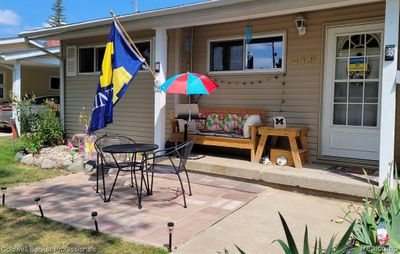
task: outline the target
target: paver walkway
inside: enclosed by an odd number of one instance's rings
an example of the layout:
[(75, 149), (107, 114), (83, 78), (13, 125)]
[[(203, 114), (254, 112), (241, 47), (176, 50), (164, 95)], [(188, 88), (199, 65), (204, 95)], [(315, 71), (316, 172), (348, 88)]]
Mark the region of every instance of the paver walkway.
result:
[[(187, 241), (254, 199), (256, 195), (264, 191), (266, 187), (227, 179), (195, 174), (191, 174), (193, 196), (187, 196), (188, 209), (183, 208), (183, 201), (177, 188), (179, 184), (174, 175), (155, 178), (153, 196), (144, 197), (142, 204), (144, 209), (138, 210), (136, 196), (133, 189), (129, 187), (130, 181), (130, 174), (120, 176), (111, 202), (105, 204), (94, 189), (95, 183), (95, 176), (82, 173), (78, 173), (31, 184), (12, 188), (7, 192), (7, 205), (19, 209), (34, 213), (39, 214), (38, 208), (34, 201), (34, 197), (41, 197), (43, 210), (46, 217), (78, 227), (87, 228), (94, 228), (90, 215), (92, 211), (98, 211), (98, 220), (100, 231), (131, 241), (140, 242), (160, 246), (165, 245), (168, 241), (167, 221), (175, 222), (174, 237), (174, 245), (178, 246)], [(110, 185), (115, 176), (111, 174), (105, 181)]]

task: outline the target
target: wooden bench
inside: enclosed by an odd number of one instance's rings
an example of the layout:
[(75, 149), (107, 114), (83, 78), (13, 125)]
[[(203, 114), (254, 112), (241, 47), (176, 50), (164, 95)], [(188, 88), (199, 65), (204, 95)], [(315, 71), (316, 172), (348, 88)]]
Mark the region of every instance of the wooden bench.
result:
[[(262, 125), (256, 125), (250, 126), (250, 138), (246, 139), (247, 138), (222, 137), (218, 136), (210, 136), (202, 134), (198, 134), (188, 133), (188, 139), (193, 139), (195, 144), (223, 147), (236, 148), (250, 150), (251, 152), (251, 161), (253, 161), (255, 157), (257, 146), (257, 128), (262, 126), (265, 122), (266, 114), (266, 110), (256, 109), (234, 109), (212, 108), (200, 108), (200, 112), (204, 114), (216, 113), (229, 114), (236, 114), (244, 116), (246, 114), (250, 115), (259, 114), (261, 121)], [(184, 134), (176, 132), (177, 128), (177, 122), (174, 113), (171, 113), (171, 122), (172, 132), (171, 137), (172, 141), (176, 141), (181, 142), (184, 140)]]

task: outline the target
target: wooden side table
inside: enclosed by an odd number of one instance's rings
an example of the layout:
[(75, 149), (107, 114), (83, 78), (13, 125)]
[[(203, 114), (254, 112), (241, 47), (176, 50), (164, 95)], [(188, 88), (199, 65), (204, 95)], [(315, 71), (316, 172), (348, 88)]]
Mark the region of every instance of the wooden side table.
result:
[[(300, 157), (299, 150), (297, 144), (296, 138), (299, 137), (301, 143), (302, 149), (307, 152), (307, 161), (309, 161), (309, 154), (308, 150), (307, 137), (306, 137), (308, 130), (307, 128), (283, 128), (283, 129), (267, 127), (258, 127), (258, 134), (261, 135), (254, 160), (251, 162), (258, 163), (260, 160), (262, 155), (265, 148), (266, 143), (268, 136), (283, 136), (288, 137), (293, 158), (294, 162), (296, 168), (302, 168), (302, 163)], [(274, 144), (276, 141), (276, 137), (273, 140)]]

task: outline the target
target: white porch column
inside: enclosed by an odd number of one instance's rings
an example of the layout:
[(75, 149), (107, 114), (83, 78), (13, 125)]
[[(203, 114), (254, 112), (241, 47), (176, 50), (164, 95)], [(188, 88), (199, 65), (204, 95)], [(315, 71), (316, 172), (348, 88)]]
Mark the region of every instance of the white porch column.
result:
[(385, 24), (384, 41), (384, 46), (393, 45), (395, 46), (394, 60), (386, 61), (383, 62), (382, 82), (381, 103), (380, 135), (379, 164), (379, 185), (382, 186), (384, 181), (391, 175), (391, 170), (394, 165), (395, 130), (396, 93), (396, 76), (398, 56), (399, 24), (400, 0), (386, 0)]
[[(154, 143), (158, 145), (160, 149), (164, 149), (165, 145), (165, 139), (166, 121), (165, 117), (166, 111), (166, 94), (159, 90), (156, 86), (155, 91), (155, 97), (154, 123)], [(166, 29), (158, 28), (156, 29), (155, 50), (155, 61), (160, 63), (160, 70), (157, 80), (159, 85), (164, 83), (166, 79), (167, 65), (167, 33)]]
[[(21, 64), (19, 60), (18, 59), (14, 65), (13, 74), (13, 81), (12, 92), (14, 99), (18, 100), (19, 102), (22, 98), (21, 97)], [(20, 125), (20, 123), (18, 117), (18, 113), (14, 108), (12, 116), (14, 120), (15, 119), (17, 131), (18, 131), (18, 134), (21, 134)]]
[[(65, 60), (63, 56), (62, 56), (60, 60), (59, 76), (60, 80), (60, 104), (60, 119), (62, 126), (63, 130), (65, 130)], [(61, 43), (60, 47), (62, 51), (62, 49), (63, 47)]]

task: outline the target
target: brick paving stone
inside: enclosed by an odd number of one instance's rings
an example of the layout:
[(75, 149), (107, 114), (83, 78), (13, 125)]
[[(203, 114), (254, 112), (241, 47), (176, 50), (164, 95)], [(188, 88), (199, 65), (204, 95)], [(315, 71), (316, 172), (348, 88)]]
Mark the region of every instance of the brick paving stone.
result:
[[(82, 173), (69, 175), (21, 186), (10, 188), (7, 194), (7, 202), (8, 206), (34, 213), (39, 215), (38, 207), (34, 202), (34, 197), (41, 197), (43, 209), (46, 217), (78, 227), (94, 229), (91, 212), (97, 211), (100, 231), (126, 240), (161, 246), (168, 242), (168, 233), (167, 224), (170, 220), (175, 223), (174, 236), (174, 246), (179, 246), (200, 232), (206, 229), (256, 197), (256, 192), (264, 187), (248, 183), (244, 184), (235, 180), (218, 178), (212, 176), (190, 173), (193, 196), (186, 195), (188, 208), (183, 208), (182, 190), (176, 176), (155, 176), (153, 195), (147, 196), (145, 191), (143, 192), (142, 209), (138, 209), (137, 204), (138, 200), (135, 188), (130, 187), (130, 174), (120, 175), (111, 202), (103, 202), (102, 197), (102, 183), (100, 182), (99, 194), (95, 192), (96, 187), (95, 176)], [(109, 174), (106, 178), (106, 194), (109, 195), (109, 191), (115, 176), (114, 174)], [(239, 189), (255, 190), (253, 192), (244, 192)], [(185, 181), (184, 186), (187, 191), (187, 185)]]

